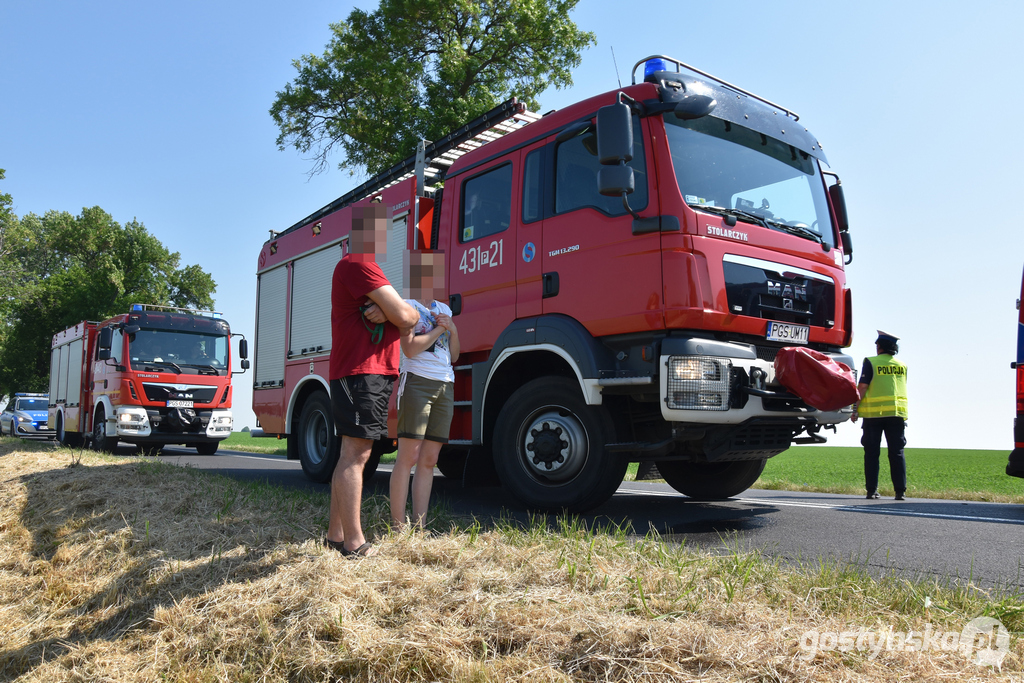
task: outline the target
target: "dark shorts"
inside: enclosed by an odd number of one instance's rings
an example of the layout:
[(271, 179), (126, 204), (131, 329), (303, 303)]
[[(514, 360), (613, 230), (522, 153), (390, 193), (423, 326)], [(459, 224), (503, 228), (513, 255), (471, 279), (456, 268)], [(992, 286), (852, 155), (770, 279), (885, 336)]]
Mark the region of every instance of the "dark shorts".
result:
[(354, 375), (330, 381), (332, 408), (336, 431), (340, 435), (372, 440), (387, 436), (388, 406), (395, 378), (391, 376), (373, 375)]
[(409, 372), (406, 377), (404, 390), (399, 400), (397, 432), (398, 438), (404, 438), (435, 441), (443, 444), (447, 444), (453, 413), (453, 383), (428, 379)]

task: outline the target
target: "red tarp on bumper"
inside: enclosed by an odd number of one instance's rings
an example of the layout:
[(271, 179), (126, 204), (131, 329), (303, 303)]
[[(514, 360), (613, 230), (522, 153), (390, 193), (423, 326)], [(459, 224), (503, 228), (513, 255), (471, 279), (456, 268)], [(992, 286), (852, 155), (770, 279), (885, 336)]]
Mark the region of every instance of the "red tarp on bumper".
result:
[(852, 404), (859, 400), (856, 381), (852, 370), (847, 365), (837, 362), (830, 357), (814, 350), (801, 347), (788, 347), (779, 350), (774, 364), (777, 381), (812, 407), (824, 411), (834, 411)]

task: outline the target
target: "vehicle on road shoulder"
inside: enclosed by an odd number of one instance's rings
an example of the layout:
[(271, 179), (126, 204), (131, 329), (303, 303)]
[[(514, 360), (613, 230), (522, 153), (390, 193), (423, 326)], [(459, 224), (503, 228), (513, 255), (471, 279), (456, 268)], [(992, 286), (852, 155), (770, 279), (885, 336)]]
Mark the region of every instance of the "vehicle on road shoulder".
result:
[(333, 341), (328, 297), (336, 264), (345, 256), (355, 208), (381, 202), (391, 215), (384, 275), (401, 292), (404, 249), (445, 253), (443, 282), (460, 332), (461, 355), (455, 370), (453, 421), (436, 466), (442, 473), (471, 483), (499, 482), (529, 509), (582, 511), (598, 506), (616, 491), (630, 462), (654, 463), (669, 485), (693, 499), (719, 499), (738, 495), (756, 482), (768, 459), (797, 443), (825, 443), (825, 432), (850, 419), (851, 408), (819, 411), (776, 381), (774, 362), (781, 348), (803, 346), (852, 367), (852, 295), (844, 271), (853, 254), (843, 190), (820, 145), (794, 112), (666, 56), (652, 56), (635, 63), (632, 83), (540, 117), (513, 98), (445, 136), (420, 144), (415, 154), (280, 232), (274, 230), (258, 256), (253, 408), (263, 433), (288, 439), (288, 453), (314, 481), (329, 481), (338, 456), (329, 391), (329, 359)]
[[(52, 341), (48, 424), (62, 444), (75, 448), (87, 443), (99, 451), (110, 451), (121, 441), (139, 446), (145, 454), (157, 455), (165, 445), (178, 444), (195, 448), (200, 455), (214, 455), (220, 442), (231, 434), (233, 424), (232, 405), (232, 356), (229, 342), (234, 335), (220, 313), (157, 305), (133, 304), (130, 311), (101, 322), (85, 321), (55, 334)], [(239, 339), (238, 352), (242, 373), (248, 368), (246, 339)]]
[(1007, 475), (1024, 478), (1024, 311), (1021, 307), (1021, 303), (1024, 298), (1024, 276), (1022, 276), (1021, 294), (1016, 303), (1018, 311), (1018, 326), (1016, 360), (1009, 365), (1016, 371), (1016, 416), (1014, 422), (1014, 448), (1010, 454), (1006, 470)]
[(52, 439), (55, 431), (47, 427), (47, 415), (48, 395), (44, 393), (37, 393), (17, 392), (0, 415), (0, 436), (6, 435), (19, 437), (32, 436), (41, 436)]

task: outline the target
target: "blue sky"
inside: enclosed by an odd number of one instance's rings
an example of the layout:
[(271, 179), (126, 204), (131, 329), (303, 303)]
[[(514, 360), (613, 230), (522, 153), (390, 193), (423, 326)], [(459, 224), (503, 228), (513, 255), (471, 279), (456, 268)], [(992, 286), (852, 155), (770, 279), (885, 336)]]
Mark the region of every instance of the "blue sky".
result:
[[(855, 339), (849, 352), (858, 360), (872, 353), (875, 328), (901, 336), (901, 358), (910, 366), (909, 446), (1010, 449), (1014, 403), (1015, 300), (1019, 296), (1024, 240), (1016, 215), (1024, 144), (1011, 119), (1022, 107), (1019, 36), (1024, 4), (1005, 2), (823, 3), (819, 2), (623, 3), (583, 0), (571, 17), (582, 28), (597, 33), (598, 44), (585, 53), (571, 89), (543, 94), (542, 112), (617, 87), (613, 50), (623, 84), (633, 64), (649, 54), (666, 53), (794, 110), (822, 144), (846, 190), (856, 254), (847, 274), (854, 294)], [(253, 339), (256, 259), (269, 230), (283, 230), (362, 181), (336, 169), (308, 179), (309, 163), (293, 150), (277, 151), (276, 128), (267, 112), (277, 92), (294, 77), (293, 59), (324, 50), (331, 22), (345, 19), (354, 5), (313, 0), (298, 2), (249, 1), (148, 3), (33, 0), (0, 4), (0, 167), (7, 170), (0, 191), (12, 194), (17, 215), (100, 206), (121, 223), (137, 218), (186, 264), (200, 264), (217, 281), (216, 303), (235, 330)], [(252, 427), (250, 374), (236, 377), (236, 421)], [(829, 443), (857, 446), (861, 430), (847, 423)]]

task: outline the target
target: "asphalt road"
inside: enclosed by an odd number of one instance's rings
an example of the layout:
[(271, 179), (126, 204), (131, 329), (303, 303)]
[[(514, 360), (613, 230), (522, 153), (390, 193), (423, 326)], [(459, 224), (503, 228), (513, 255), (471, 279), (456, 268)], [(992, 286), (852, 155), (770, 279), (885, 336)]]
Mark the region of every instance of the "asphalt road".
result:
[[(653, 528), (665, 539), (718, 551), (755, 549), (788, 562), (836, 561), (865, 567), (875, 575), (896, 574), (910, 578), (930, 578), (1016, 592), (1024, 589), (1024, 505), (1016, 505), (907, 498), (903, 503), (891, 499), (867, 500), (858, 496), (751, 489), (737, 498), (715, 503), (689, 500), (664, 484), (625, 482), (610, 500), (583, 517), (588, 523), (625, 525), (641, 536)], [(160, 457), (162, 461), (199, 468), (237, 478), (263, 480), (279, 485), (328, 492), (328, 486), (307, 481), (298, 462), (279, 456), (223, 451), (213, 456), (198, 456), (193, 449), (167, 447)], [(483, 522), (499, 518), (525, 521), (529, 518), (513, 498), (500, 488), (467, 488), (438, 474), (435, 479), (434, 494), (442, 497), (455, 515), (473, 516)], [(380, 494), (387, 495), (389, 466), (382, 466), (368, 485)]]

